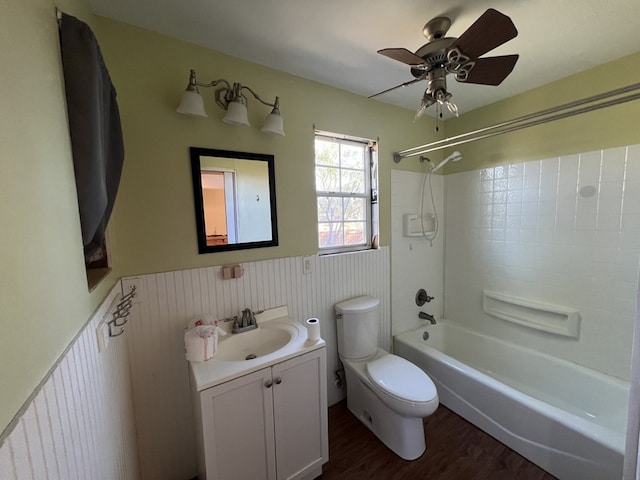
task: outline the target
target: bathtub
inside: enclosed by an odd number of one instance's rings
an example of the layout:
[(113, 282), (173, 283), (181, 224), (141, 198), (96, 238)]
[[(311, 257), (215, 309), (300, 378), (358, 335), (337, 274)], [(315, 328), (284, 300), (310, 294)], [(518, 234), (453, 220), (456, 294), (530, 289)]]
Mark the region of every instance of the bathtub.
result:
[[(467, 329), (448, 321), (439, 321), (438, 324), (403, 333), (394, 338), (394, 352), (421, 367), (432, 379), (436, 385), (441, 403), (561, 480), (620, 480), (622, 472), (629, 383), (530, 349), (517, 346)], [(422, 339), (425, 331), (429, 334), (428, 340)]]

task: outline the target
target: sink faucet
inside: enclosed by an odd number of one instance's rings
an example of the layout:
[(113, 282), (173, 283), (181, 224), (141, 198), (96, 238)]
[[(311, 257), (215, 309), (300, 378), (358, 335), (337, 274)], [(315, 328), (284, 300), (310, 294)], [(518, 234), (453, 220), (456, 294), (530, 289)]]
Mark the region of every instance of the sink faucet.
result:
[(420, 311), (419, 314), (419, 318), (425, 320), (429, 321), (432, 324), (436, 324), (436, 320), (434, 316), (430, 314)]
[(259, 328), (254, 314), (248, 307), (247, 309), (243, 310), (240, 318), (235, 317), (232, 329), (232, 333), (240, 333)]

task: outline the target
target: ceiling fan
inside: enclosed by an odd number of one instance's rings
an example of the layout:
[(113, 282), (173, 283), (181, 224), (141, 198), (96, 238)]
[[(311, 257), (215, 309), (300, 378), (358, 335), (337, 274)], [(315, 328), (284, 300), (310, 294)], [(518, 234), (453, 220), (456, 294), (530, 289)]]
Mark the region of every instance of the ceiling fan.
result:
[(370, 96), (371, 98), (427, 79), (428, 84), (415, 118), (418, 119), (430, 105), (436, 104), (437, 116), (442, 117), (442, 106), (446, 105), (452, 114), (458, 116), (458, 108), (451, 100), (452, 94), (447, 91), (446, 78), (447, 74), (453, 74), (458, 82), (497, 86), (511, 73), (520, 55), (510, 55), (479, 58), (486, 53), (516, 37), (518, 32), (510, 18), (494, 9), (487, 9), (459, 38), (445, 37), (452, 21), (447, 17), (435, 17), (424, 26), (423, 33), (428, 41), (414, 53), (404, 48), (386, 48), (378, 51), (378, 53), (410, 66), (411, 73), (414, 79)]

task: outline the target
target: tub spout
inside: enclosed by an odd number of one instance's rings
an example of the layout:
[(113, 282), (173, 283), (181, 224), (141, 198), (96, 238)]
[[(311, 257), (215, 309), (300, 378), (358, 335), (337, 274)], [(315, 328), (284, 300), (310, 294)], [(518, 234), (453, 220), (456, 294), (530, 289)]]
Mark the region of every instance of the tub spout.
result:
[(430, 314), (420, 311), (419, 314), (419, 318), (425, 320), (429, 321), (432, 324), (436, 324), (436, 320), (434, 316)]

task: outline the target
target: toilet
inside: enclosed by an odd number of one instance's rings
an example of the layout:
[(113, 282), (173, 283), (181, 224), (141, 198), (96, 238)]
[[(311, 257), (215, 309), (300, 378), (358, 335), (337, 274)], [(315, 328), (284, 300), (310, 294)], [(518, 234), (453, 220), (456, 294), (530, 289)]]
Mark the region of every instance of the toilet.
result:
[(435, 385), (425, 372), (408, 360), (386, 352), (377, 346), (380, 323), (380, 300), (369, 296), (362, 296), (335, 304), (339, 356), (344, 366), (346, 378), (348, 409), (358, 418), (391, 450), (405, 460), (415, 460), (423, 454), (426, 448), (424, 435), (423, 418), (430, 415), (437, 409), (439, 402)]

